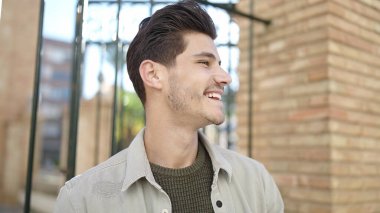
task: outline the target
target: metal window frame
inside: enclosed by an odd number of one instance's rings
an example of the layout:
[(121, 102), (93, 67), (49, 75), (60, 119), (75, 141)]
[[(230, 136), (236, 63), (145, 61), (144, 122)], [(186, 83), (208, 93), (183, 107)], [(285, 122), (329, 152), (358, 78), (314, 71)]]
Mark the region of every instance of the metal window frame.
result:
[[(82, 75), (83, 49), (84, 45), (82, 37), (83, 21), (83, 16), (89, 0), (78, 0), (77, 7), (74, 47), (73, 68), (71, 83), (70, 117), (69, 136), (69, 143), (67, 167), (68, 167), (66, 179), (70, 179), (75, 176), (76, 160), (77, 132), (78, 125), (79, 110), (82, 82)], [(38, 113), (41, 67), (42, 33), (45, 1), (41, 0), (40, 7), (36, 56), (35, 74), (32, 103), (32, 113), (30, 123), (30, 131), (28, 159), (24, 211), (26, 213), (30, 212), (30, 205), (32, 188), (33, 172), (34, 154)], [(260, 18), (253, 15), (253, 0), (250, 0), (250, 4), (249, 8), (250, 14), (244, 13), (236, 9), (234, 4), (220, 4), (209, 2), (205, 0), (196, 0), (199, 4), (207, 5), (222, 9), (229, 13), (238, 15), (250, 19), (248, 62), (249, 60), (249, 89), (248, 93), (249, 97), (248, 104), (248, 156), (252, 157), (253, 139), (252, 135), (253, 115), (252, 109), (253, 105), (253, 99), (252, 97), (253, 91), (253, 21), (259, 22), (269, 26), (272, 21)], [(113, 108), (112, 125), (111, 154), (116, 153), (115, 129), (116, 127), (116, 114), (118, 110), (118, 83), (118, 74), (119, 70), (118, 63), (118, 56), (120, 48), (122, 49), (127, 44), (120, 42), (119, 34), (119, 19), (121, 4), (125, 2), (130, 3), (151, 3), (150, 12), (152, 15), (152, 9), (154, 4), (174, 3), (170, 1), (155, 2), (154, 0), (140, 1), (115, 0), (111, 1), (101, 0), (92, 0), (91, 3), (118, 3), (117, 22), (116, 46), (115, 69), (115, 76)]]

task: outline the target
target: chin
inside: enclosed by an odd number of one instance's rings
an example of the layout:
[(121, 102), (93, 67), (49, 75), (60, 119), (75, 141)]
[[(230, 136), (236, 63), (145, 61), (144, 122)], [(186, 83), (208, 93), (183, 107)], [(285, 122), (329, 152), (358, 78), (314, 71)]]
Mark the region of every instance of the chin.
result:
[(223, 123), (225, 119), (224, 118), (215, 122), (214, 123), (215, 125), (219, 125)]
[(209, 120), (211, 124), (219, 125), (223, 123), (225, 120), (224, 114), (223, 116), (220, 116), (212, 118), (208, 118), (208, 120)]

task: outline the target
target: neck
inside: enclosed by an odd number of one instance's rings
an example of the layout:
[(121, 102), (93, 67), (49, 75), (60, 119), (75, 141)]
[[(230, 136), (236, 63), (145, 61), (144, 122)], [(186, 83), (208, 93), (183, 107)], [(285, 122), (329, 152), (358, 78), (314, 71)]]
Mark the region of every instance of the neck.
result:
[(196, 129), (187, 128), (182, 126), (173, 124), (171, 126), (170, 122), (163, 120), (157, 120), (157, 121), (147, 118), (147, 122), (145, 130), (144, 139), (145, 148), (147, 153), (148, 160), (152, 163), (168, 168), (183, 168), (191, 165), (195, 160), (198, 148), (198, 137)]

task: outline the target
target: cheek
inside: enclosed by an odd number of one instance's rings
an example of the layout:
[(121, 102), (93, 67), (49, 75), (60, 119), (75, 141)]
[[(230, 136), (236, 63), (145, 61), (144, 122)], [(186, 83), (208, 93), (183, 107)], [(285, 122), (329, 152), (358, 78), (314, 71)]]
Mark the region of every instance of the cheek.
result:
[(172, 73), (169, 78), (169, 83), (174, 84), (176, 84), (177, 88), (186, 91), (187, 95), (188, 95), (192, 94), (193, 98), (197, 98), (201, 97), (206, 89), (213, 85), (213, 79), (211, 74), (209, 70), (195, 66), (190, 66), (186, 69), (180, 69), (184, 67), (179, 68)]

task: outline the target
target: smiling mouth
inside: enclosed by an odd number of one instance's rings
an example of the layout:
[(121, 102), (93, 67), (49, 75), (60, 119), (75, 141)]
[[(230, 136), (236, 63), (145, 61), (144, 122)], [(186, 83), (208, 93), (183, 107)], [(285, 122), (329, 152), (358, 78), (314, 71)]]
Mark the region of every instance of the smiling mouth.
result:
[(221, 94), (217, 93), (207, 93), (206, 96), (211, 99), (221, 101)]

